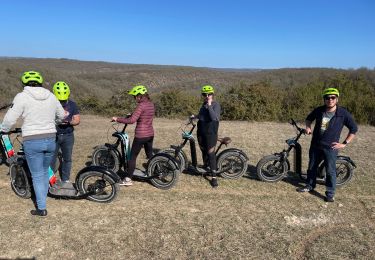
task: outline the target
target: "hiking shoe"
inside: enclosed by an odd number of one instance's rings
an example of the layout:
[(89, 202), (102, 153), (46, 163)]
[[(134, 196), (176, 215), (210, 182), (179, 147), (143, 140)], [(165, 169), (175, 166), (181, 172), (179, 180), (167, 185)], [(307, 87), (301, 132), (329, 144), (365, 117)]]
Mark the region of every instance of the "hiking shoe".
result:
[(326, 196), (325, 199), (326, 202), (334, 202), (335, 200), (333, 196)]
[(218, 186), (217, 178), (212, 178), (210, 182), (210, 183), (212, 187), (213, 188), (217, 188)]
[(325, 195), (326, 195), (325, 200), (327, 202), (334, 202), (334, 195), (330, 193), (329, 194), (326, 190)]
[(120, 181), (119, 184), (121, 186), (132, 186), (133, 184), (132, 180), (130, 178), (126, 177), (125, 178), (125, 179)]
[(45, 217), (47, 216), (47, 210), (43, 210), (35, 209), (37, 210), (32, 210), (30, 211), (31, 215)]
[(296, 189), (298, 193), (299, 192), (310, 192), (314, 190), (314, 189), (307, 185)]

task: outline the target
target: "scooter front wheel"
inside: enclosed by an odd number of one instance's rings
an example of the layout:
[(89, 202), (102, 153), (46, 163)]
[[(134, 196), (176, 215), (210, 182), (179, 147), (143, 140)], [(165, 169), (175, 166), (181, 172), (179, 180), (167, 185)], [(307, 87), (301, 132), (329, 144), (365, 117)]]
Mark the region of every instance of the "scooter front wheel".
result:
[(148, 163), (147, 172), (148, 176), (151, 177), (150, 182), (156, 187), (160, 189), (170, 189), (175, 186), (178, 181), (180, 172), (178, 164), (174, 158), (168, 154), (162, 154), (157, 154), (151, 158)]
[(108, 175), (98, 171), (92, 170), (81, 173), (78, 178), (76, 183), (81, 194), (87, 194), (87, 199), (97, 202), (104, 203), (108, 203), (114, 200), (117, 196), (119, 188), (118, 184), (115, 179)]
[(115, 150), (111, 148), (104, 145), (95, 148), (92, 155), (92, 164), (96, 166), (101, 166), (113, 171), (113, 172), (117, 173), (119, 171), (120, 167), (120, 159), (117, 154)]
[(286, 161), (283, 161), (279, 155), (270, 155), (262, 158), (258, 163), (256, 167), (257, 169), (257, 175), (262, 181), (269, 182), (275, 182), (279, 181), (284, 178), (284, 177), (288, 170), (288, 165)]
[(16, 163), (12, 163), (9, 168), (10, 182), (12, 190), (14, 191), (16, 195), (22, 198), (27, 199), (31, 198), (32, 194), (32, 187), (30, 183), (29, 179), (25, 170), (23, 166)]
[(182, 150), (176, 155), (175, 149), (173, 148), (168, 148), (163, 150), (162, 150), (158, 153), (163, 153), (171, 155), (176, 161), (177, 162), (181, 172), (187, 169), (188, 160), (186, 155)]

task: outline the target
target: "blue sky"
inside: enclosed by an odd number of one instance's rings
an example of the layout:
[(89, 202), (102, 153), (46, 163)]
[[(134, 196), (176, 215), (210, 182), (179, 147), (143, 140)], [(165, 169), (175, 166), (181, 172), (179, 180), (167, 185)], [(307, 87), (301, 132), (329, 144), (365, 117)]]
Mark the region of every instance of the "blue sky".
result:
[(125, 0), (87, 1), (68, 0), (62, 1), (2, 1), (0, 8), (1, 13), (0, 20), (1, 35), (0, 46), (0, 56), (66, 58), (84, 60), (98, 60), (124, 63), (181, 65), (226, 68), (271, 68), (294, 67), (375, 68), (375, 1), (371, 0), (262, 0), (215, 0), (193, 0), (185, 1), (149, 0), (129, 1)]

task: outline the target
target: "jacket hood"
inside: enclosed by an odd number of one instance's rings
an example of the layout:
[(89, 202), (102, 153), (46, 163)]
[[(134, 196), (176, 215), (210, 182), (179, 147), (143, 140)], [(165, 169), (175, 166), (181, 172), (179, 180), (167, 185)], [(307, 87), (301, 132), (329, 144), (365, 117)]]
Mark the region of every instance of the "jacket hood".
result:
[(25, 88), (24, 86), (24, 91), (22, 91), (36, 100), (45, 100), (49, 98), (51, 94), (52, 95), (53, 95), (50, 91), (42, 87), (34, 87), (26, 86)]

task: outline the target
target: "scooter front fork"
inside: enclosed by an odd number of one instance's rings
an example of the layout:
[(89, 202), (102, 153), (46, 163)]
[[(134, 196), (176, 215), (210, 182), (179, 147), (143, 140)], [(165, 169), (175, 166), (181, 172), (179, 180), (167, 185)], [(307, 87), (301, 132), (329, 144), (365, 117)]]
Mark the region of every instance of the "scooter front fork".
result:
[(195, 141), (192, 137), (189, 141), (190, 145), (191, 155), (192, 161), (192, 165), (195, 167), (197, 167), (197, 159), (196, 146)]

